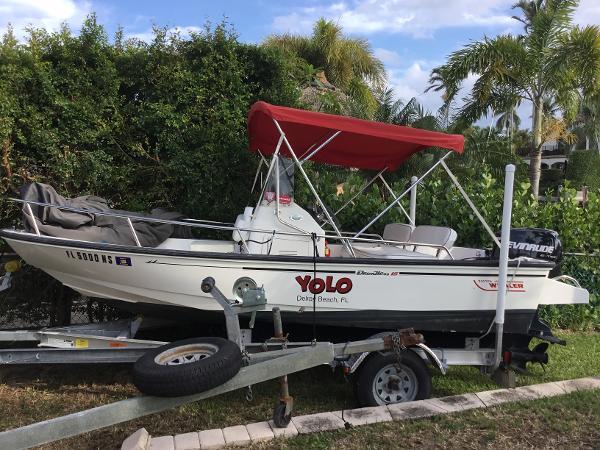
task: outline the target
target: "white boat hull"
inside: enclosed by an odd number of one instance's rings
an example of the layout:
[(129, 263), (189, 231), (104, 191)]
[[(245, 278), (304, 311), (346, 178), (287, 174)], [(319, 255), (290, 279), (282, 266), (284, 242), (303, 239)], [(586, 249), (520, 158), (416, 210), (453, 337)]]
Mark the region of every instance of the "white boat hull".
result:
[[(27, 263), (39, 268), (83, 295), (127, 302), (190, 308), (207, 311), (221, 310), (215, 300), (200, 290), (201, 281), (208, 276), (213, 277), (221, 290), (232, 297), (234, 283), (242, 277), (249, 277), (266, 290), (269, 310), (276, 306), (286, 313), (305, 313), (307, 323), (310, 319), (308, 311), (312, 311), (314, 301), (320, 320), (328, 316), (341, 325), (365, 326), (369, 323), (386, 327), (398, 322), (400, 317), (413, 318), (415, 323), (428, 316), (437, 321), (446, 319), (445, 328), (461, 331), (461, 323), (470, 317), (488, 325), (496, 308), (498, 270), (493, 261), (399, 260), (337, 258), (307, 258), (225, 254), (152, 249), (89, 243), (49, 237), (41, 237), (28, 233), (4, 230), (1, 235)], [(528, 264), (510, 267), (506, 303), (508, 329), (512, 315), (527, 323), (540, 304), (563, 304), (588, 303), (589, 294), (586, 290), (547, 278), (551, 266), (544, 263)]]

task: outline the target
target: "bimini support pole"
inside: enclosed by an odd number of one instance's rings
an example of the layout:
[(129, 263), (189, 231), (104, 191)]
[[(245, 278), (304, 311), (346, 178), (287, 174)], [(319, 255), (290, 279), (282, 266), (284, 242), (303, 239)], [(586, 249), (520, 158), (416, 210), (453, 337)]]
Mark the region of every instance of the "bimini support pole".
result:
[[(453, 183), (459, 191), (468, 205), (472, 210), (478, 219), (490, 236), (496, 245), (500, 248), (500, 243), (498, 239), (487, 222), (486, 221), (477, 208), (461, 185), (456, 177), (447, 165), (443, 161), (442, 165)], [(511, 185), (511, 193), (512, 191), (512, 183)], [(511, 202), (512, 200), (512, 194), (511, 196)], [(513, 177), (514, 179), (514, 172)]]
[(515, 166), (509, 163), (506, 168), (504, 192), (503, 213), (500, 244), (499, 270), (496, 312), (495, 323), (496, 321), (496, 336), (495, 357), (494, 370), (499, 367), (502, 357), (503, 330), (505, 315), (505, 302), (507, 290), (507, 279), (509, 252), (510, 234), (512, 209)]
[(353, 195), (351, 199), (350, 199), (336, 211), (335, 211), (334, 215), (337, 215), (339, 213), (355, 200), (358, 196), (364, 192), (368, 187), (372, 185), (375, 180), (387, 170), (387, 167), (383, 169), (370, 180), (357, 192)]
[(259, 155), (261, 159), (257, 168), (252, 186), (251, 191), (253, 193), (255, 188), (263, 165), (265, 165), (269, 170), (269, 165), (260, 150), (256, 150)]
[[(340, 231), (334, 221), (327, 208), (321, 199), (305, 171), (301, 163), (298, 159), (286, 136), (277, 120), (273, 119), (275, 125), (280, 134), (280, 138), (288, 149), (291, 156), (306, 182), (311, 192), (323, 210), (323, 212), (336, 233), (341, 238), (343, 237)], [(355, 253), (347, 239), (342, 239), (342, 243), (352, 256), (355, 257)], [(339, 134), (338, 132), (327, 141), (329, 141)], [(321, 146), (319, 150), (323, 147)]]
[(33, 213), (31, 206), (29, 202), (25, 202), (28, 213), (31, 218), (34, 230), (35, 230), (37, 236), (41, 235), (37, 222), (37, 220)]
[(338, 135), (342, 132), (340, 131), (336, 131), (336, 132), (332, 134), (332, 135), (309, 154), (305, 156), (301, 156), (300, 164), (304, 164), (303, 163), (311, 158), (328, 144)]
[(415, 176), (411, 176), (411, 189), (410, 196), (409, 211), (410, 221), (413, 226), (416, 226), (416, 216), (417, 194), (417, 184), (418, 178)]
[[(283, 138), (284, 137), (280, 136), (271, 160), (265, 179), (269, 180), (268, 179), (271, 173), (274, 169), (277, 158), (279, 154), (281, 146), (283, 142)], [(262, 187), (261, 191), (255, 210), (261, 203), (265, 194), (266, 187), (267, 183), (264, 183)]]
[[(413, 220), (409, 214), (401, 204), (402, 203), (397, 203), (397, 209), (407, 217), (410, 223), (410, 225), (414, 227), (415, 225)], [(397, 197), (395, 193), (382, 175), (379, 175), (379, 177), (385, 187), (395, 200), (397, 200)], [(412, 190), (411, 193), (412, 195)]]
[(393, 207), (400, 202), (401, 199), (411, 190), (413, 186), (421, 182), (425, 178), (439, 165), (453, 152), (448, 152), (434, 164), (420, 177), (407, 189), (398, 196), (382, 211), (364, 227), (357, 233), (352, 238), (357, 238), (362, 234), (376, 222), (384, 215)]

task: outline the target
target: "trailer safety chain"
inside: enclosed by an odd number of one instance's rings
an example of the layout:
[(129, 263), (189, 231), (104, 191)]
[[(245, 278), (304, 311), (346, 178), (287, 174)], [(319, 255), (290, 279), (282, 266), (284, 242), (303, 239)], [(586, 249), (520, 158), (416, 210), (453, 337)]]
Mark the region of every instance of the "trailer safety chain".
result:
[(253, 394), (252, 385), (248, 385), (246, 389), (245, 400), (248, 402), (252, 402), (253, 398)]
[(392, 347), (394, 352), (396, 356), (396, 368), (399, 373), (401, 370), (402, 352), (406, 350), (406, 347), (402, 341), (400, 330), (398, 333), (394, 333), (391, 335), (392, 341)]
[(242, 357), (242, 364), (243, 366), (247, 366), (250, 365), (250, 356), (246, 349), (244, 349), (241, 351)]
[[(250, 365), (250, 356), (246, 349), (244, 348), (241, 353), (242, 353), (242, 366), (246, 367)], [(245, 399), (247, 402), (251, 402), (253, 400), (253, 396), (252, 385), (250, 385), (246, 387)]]

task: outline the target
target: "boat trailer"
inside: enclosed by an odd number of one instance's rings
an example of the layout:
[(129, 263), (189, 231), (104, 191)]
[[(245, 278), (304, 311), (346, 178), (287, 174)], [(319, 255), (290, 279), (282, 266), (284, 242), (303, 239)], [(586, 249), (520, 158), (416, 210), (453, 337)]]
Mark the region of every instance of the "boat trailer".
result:
[[(480, 349), (473, 343), (462, 349), (431, 349), (424, 344), (423, 336), (409, 329), (381, 334), (368, 339), (341, 343), (321, 342), (289, 342), (284, 332), (279, 309), (273, 307), (274, 337), (259, 343), (249, 342), (255, 314), (266, 307), (264, 288), (250, 288), (244, 294), (243, 303), (228, 299), (215, 285), (215, 280), (208, 276), (202, 283), (202, 290), (210, 294), (223, 307), (228, 338), (239, 346), (243, 356), (244, 365), (235, 376), (223, 384), (202, 393), (178, 397), (159, 397), (143, 395), (18, 428), (0, 432), (0, 448), (25, 449), (92, 431), (189, 403), (205, 399), (272, 379), (279, 379), (281, 387), (279, 400), (274, 408), (273, 417), (276, 426), (286, 427), (292, 417), (293, 399), (289, 393), (287, 375), (324, 364), (344, 368), (345, 373), (353, 373), (369, 363), (369, 355), (389, 355), (400, 365), (404, 357), (418, 355), (424, 366), (426, 361), (444, 373), (449, 365), (469, 365), (484, 368), (494, 367), (495, 349)], [(26, 330), (0, 332), (0, 343), (33, 341), (40, 342), (36, 348), (0, 349), (0, 366), (32, 364), (133, 363), (147, 351), (167, 344), (166, 342), (135, 339), (135, 334), (142, 326), (142, 318), (131, 321), (116, 321), (103, 324), (90, 324), (30, 331)], [(239, 316), (243, 313), (251, 313), (250, 329), (240, 329)]]
[[(279, 309), (273, 307), (274, 337), (262, 343), (251, 343), (251, 331), (257, 311), (267, 308), (264, 288), (249, 288), (243, 293), (242, 302), (228, 299), (215, 285), (215, 280), (208, 276), (202, 282), (202, 291), (211, 294), (224, 310), (228, 340), (238, 345), (244, 364), (237, 374), (224, 383), (200, 393), (177, 397), (139, 396), (0, 433), (0, 448), (25, 449), (92, 431), (189, 403), (194, 402), (272, 379), (279, 379), (281, 387), (280, 398), (274, 409), (273, 419), (276, 426), (284, 427), (290, 422), (294, 400), (289, 394), (287, 375), (324, 364), (343, 367), (345, 373), (355, 373), (358, 400), (362, 403), (383, 404), (405, 401), (401, 393), (410, 392), (413, 399), (428, 398), (431, 387), (431, 376), (426, 366), (427, 361), (444, 373), (449, 365), (475, 365), (504, 386), (514, 387), (514, 370), (503, 359), (503, 330), (505, 311), (505, 289), (498, 289), (495, 321), (496, 329), (495, 348), (479, 348), (479, 338), (466, 339), (464, 348), (453, 349), (441, 348), (431, 349), (424, 344), (423, 336), (409, 329), (375, 335), (369, 339), (342, 343), (320, 342), (289, 342), (284, 332)], [(135, 335), (141, 324), (140, 319), (130, 323), (76, 326), (32, 331), (16, 331), (0, 332), (0, 342), (39, 341), (38, 348), (0, 350), (0, 365), (48, 363), (86, 363), (135, 362), (147, 352), (169, 343), (135, 339)], [(512, 193), (515, 167), (509, 164), (506, 169), (498, 285), (505, 286), (507, 279), (509, 238), (512, 205)], [(242, 330), (239, 321), (239, 314), (251, 313), (250, 330)], [(408, 379), (414, 386), (405, 386), (403, 379)]]

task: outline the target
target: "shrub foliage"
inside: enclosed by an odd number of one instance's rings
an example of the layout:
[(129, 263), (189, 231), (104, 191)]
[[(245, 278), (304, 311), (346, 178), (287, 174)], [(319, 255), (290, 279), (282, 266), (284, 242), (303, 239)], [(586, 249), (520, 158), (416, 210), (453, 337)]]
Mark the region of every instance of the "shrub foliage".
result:
[(597, 192), (600, 190), (600, 153), (595, 150), (575, 150), (570, 154), (566, 173), (566, 177), (578, 188), (585, 185), (591, 190)]
[[(209, 27), (187, 39), (156, 28), (153, 42), (147, 44), (138, 40), (125, 40), (120, 31), (112, 42), (92, 15), (87, 19), (78, 35), (74, 35), (66, 28), (54, 33), (31, 29), (26, 43), (20, 43), (8, 32), (0, 45), (0, 142), (2, 170), (0, 184), (2, 191), (13, 195), (21, 184), (33, 180), (48, 182), (66, 196), (91, 193), (105, 197), (123, 209), (147, 210), (158, 206), (177, 209), (194, 216), (230, 217), (245, 205), (256, 164), (255, 157), (246, 151), (246, 117), (250, 105), (259, 99), (279, 104), (295, 105), (299, 92), (289, 75), (289, 65), (277, 50), (239, 43), (233, 30), (225, 24)], [(3, 203), (1, 223), (15, 220), (15, 211)]]

